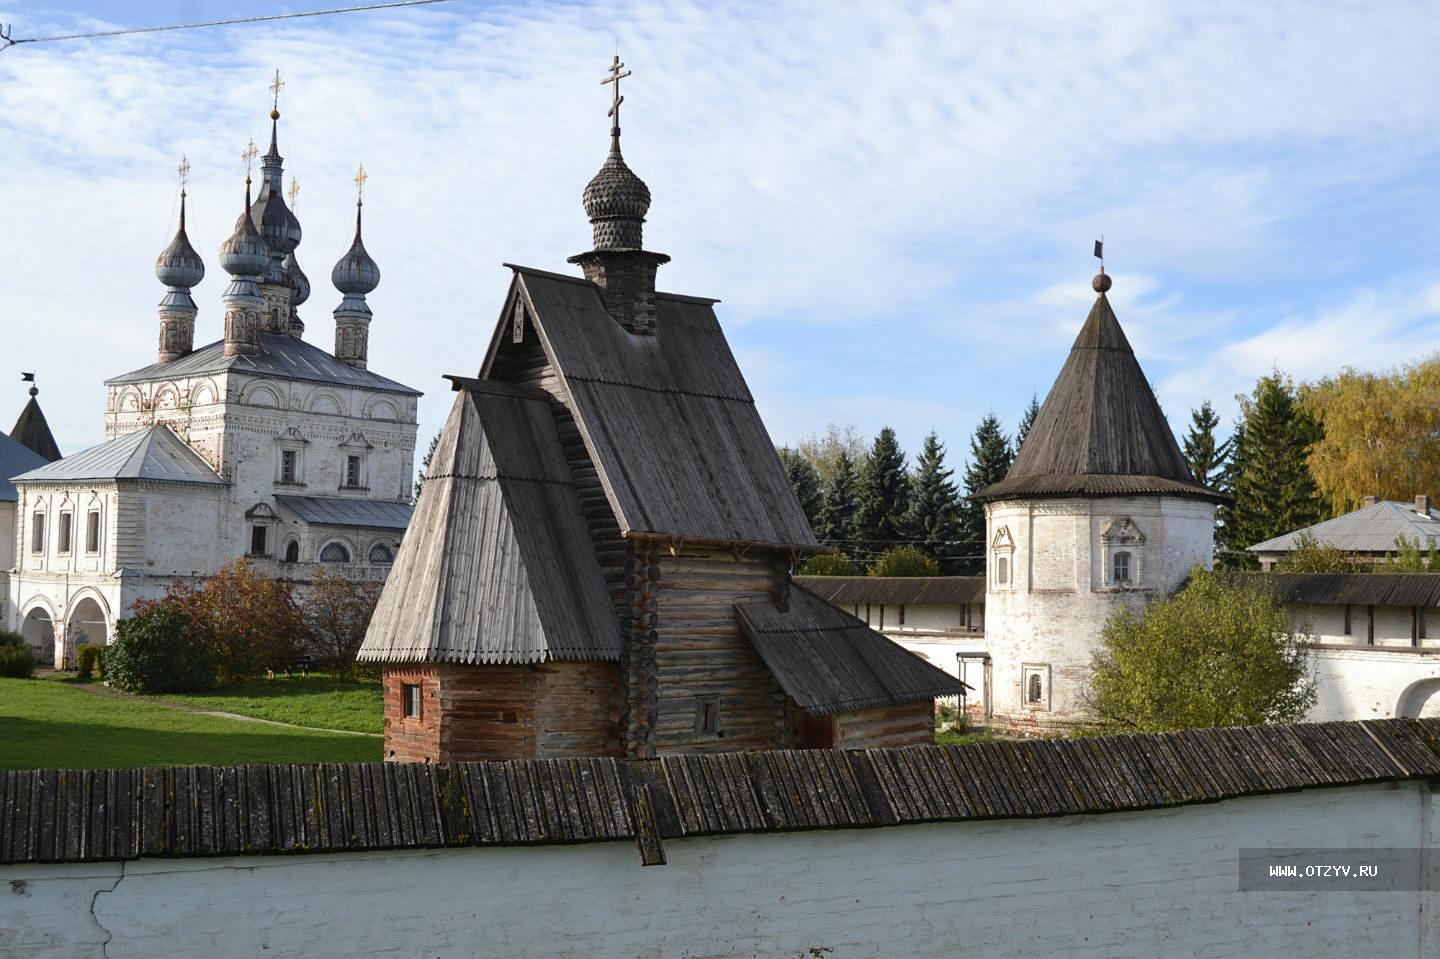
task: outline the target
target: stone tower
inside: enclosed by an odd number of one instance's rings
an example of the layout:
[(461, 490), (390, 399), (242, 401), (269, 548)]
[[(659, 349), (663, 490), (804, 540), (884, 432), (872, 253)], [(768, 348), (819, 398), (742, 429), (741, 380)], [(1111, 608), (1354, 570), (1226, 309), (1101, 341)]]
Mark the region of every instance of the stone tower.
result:
[(1118, 607), (1175, 591), (1194, 567), (1212, 565), (1215, 510), (1224, 497), (1194, 481), (1162, 411), (1108, 301), (1111, 278), (1102, 271), (1092, 281), (1097, 298), (1007, 477), (975, 494), (986, 507), (987, 584), (986, 639), (991, 659), (990, 689), (992, 720), (996, 728), (1041, 734), (1088, 721), (1084, 698), (1092, 658), (1107, 620)]
[[(159, 308), (160, 326), (158, 361), (165, 364), (193, 352), (195, 321), (198, 309), (191, 295), (191, 289), (203, 279), (205, 272), (203, 263), (191, 245), (186, 233), (186, 193), (182, 185), (180, 208), (179, 227), (173, 240), (158, 257), (155, 270), (157, 277), (168, 288)], [(188, 169), (188, 163), (183, 163), (182, 169)]]

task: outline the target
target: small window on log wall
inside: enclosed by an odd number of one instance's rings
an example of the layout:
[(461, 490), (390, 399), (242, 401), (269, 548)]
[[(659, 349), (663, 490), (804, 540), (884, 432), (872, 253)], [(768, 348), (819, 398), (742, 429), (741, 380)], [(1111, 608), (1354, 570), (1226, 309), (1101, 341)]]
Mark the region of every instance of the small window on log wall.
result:
[(417, 684), (403, 684), (402, 689), (402, 697), (403, 717), (409, 719), (421, 719), (421, 687)]
[(720, 706), (718, 695), (696, 697), (696, 710), (695, 733), (697, 738), (717, 738), (721, 737), (720, 728)]

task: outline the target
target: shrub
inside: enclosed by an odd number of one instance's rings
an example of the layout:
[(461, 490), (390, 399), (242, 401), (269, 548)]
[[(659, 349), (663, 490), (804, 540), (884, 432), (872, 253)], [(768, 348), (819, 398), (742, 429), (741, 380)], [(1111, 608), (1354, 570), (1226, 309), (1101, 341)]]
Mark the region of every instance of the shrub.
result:
[(199, 642), (193, 620), (177, 605), (162, 603), (149, 604), (147, 609), (117, 623), (116, 638), (105, 656), (106, 675), (113, 686), (131, 693), (187, 692), (208, 690), (215, 686), (216, 672), (208, 650), (203, 642)]
[(811, 556), (801, 565), (798, 571), (800, 575), (815, 576), (843, 576), (856, 575), (858, 572), (852, 562), (842, 554), (836, 553), (823, 553)]
[(86, 681), (91, 680), (97, 673), (103, 678), (105, 674), (103, 657), (104, 647), (97, 644), (83, 644), (78, 647), (76, 652), (77, 678)]
[(344, 678), (349, 678), (357, 665), (355, 659), (364, 638), (380, 594), (380, 584), (352, 581), (342, 576), (326, 572), (317, 577), (307, 598), (304, 611), (311, 646), (324, 664)]
[(19, 634), (0, 629), (0, 677), (15, 678), (30, 678), (33, 674), (34, 664), (33, 655), (28, 645)]
[(904, 546), (890, 549), (884, 553), (868, 567), (868, 575), (879, 577), (897, 577), (938, 576), (941, 572), (940, 564), (914, 547)]

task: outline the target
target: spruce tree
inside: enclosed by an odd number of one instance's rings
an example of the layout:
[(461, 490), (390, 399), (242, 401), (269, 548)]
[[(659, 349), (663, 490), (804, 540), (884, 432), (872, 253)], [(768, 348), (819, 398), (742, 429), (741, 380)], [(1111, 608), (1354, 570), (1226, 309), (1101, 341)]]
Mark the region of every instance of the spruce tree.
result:
[(880, 431), (862, 468), (859, 486), (859, 507), (856, 520), (857, 546), (872, 554), (877, 554), (896, 546), (904, 538), (908, 499), (908, 479), (905, 468), (905, 456), (899, 445), (893, 428), (885, 427)]
[(1040, 410), (1037, 394), (1032, 393), (1032, 397), (1021, 418), (1018, 426), (1014, 444), (1014, 451), (1017, 456), (1025, 440), (1029, 433)]
[(825, 488), (823, 503), (815, 529), (816, 535), (822, 543), (838, 547), (848, 555), (855, 555), (857, 551), (855, 524), (858, 507), (858, 477), (854, 462), (847, 450), (841, 449), (836, 456), (830, 479)]
[(1217, 488), (1225, 468), (1232, 446), (1231, 438), (1217, 445), (1215, 437), (1215, 429), (1219, 423), (1219, 418), (1208, 398), (1200, 408), (1192, 411), (1192, 422), (1183, 441), (1183, 452), (1195, 481), (1212, 489)]
[[(1013, 460), (1011, 443), (1001, 429), (1000, 423), (993, 413), (986, 416), (977, 427), (971, 442), (971, 458), (964, 475), (965, 492), (971, 495), (1005, 477)], [(961, 512), (961, 559), (954, 565), (963, 575), (983, 575), (985, 568), (985, 557), (987, 548), (984, 504), (967, 499)]]
[(1222, 509), (1219, 536), (1222, 564), (1232, 567), (1251, 567), (1255, 561), (1245, 550), (1254, 544), (1316, 523), (1325, 515), (1308, 462), (1309, 449), (1320, 437), (1320, 429), (1312, 417), (1297, 403), (1295, 390), (1289, 378), (1277, 371), (1259, 381), (1251, 396), (1240, 396), (1242, 415), (1235, 432), (1230, 467), (1225, 476), (1224, 489), (1235, 501)]
[(814, 464), (802, 453), (783, 447), (777, 450), (789, 482), (812, 530), (816, 527), (823, 501), (822, 496), (820, 475)]
[(919, 550), (939, 564), (942, 573), (954, 574), (964, 552), (959, 541), (961, 537), (960, 514), (962, 503), (955, 485), (951, 480), (954, 471), (944, 467), (945, 448), (933, 431), (926, 437), (910, 482), (910, 503), (907, 521), (908, 537)]

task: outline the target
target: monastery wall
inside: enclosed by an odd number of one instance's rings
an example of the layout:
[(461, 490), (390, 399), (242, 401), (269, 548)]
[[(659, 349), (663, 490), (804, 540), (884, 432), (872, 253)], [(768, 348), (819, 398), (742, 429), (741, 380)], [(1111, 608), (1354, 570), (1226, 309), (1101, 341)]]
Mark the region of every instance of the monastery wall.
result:
[(1430, 897), (1412, 892), (1239, 892), (1236, 855), (1240, 848), (1329, 846), (1414, 848), (1440, 844), (1429, 783), (1417, 781), (1301, 791), (1145, 812), (677, 839), (666, 842), (668, 865), (641, 867), (632, 842), (311, 855), (169, 859), (53, 865), (0, 866), (0, 959), (56, 959), (268, 956), (274, 959), (338, 959), (357, 955), (462, 959), (691, 957), (823, 957), (827, 959), (928, 956), (1190, 957), (1440, 957), (1440, 933)]
[(1440, 716), (1440, 649), (1413, 650), (1409, 648), (1351, 647), (1321, 646), (1314, 651), (1314, 660), (1317, 700), (1305, 719), (1314, 722), (1327, 721)]

